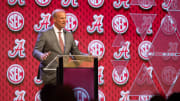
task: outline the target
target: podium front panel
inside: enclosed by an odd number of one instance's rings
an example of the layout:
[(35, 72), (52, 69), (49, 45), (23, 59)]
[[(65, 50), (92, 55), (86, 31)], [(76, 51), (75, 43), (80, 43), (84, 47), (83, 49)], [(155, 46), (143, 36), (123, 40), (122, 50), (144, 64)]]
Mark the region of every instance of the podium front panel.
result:
[(75, 92), (75, 96), (80, 98), (76, 98), (83, 101), (87, 101), (94, 100), (94, 69), (92, 68), (64, 68), (63, 84), (65, 85), (69, 85), (73, 88)]

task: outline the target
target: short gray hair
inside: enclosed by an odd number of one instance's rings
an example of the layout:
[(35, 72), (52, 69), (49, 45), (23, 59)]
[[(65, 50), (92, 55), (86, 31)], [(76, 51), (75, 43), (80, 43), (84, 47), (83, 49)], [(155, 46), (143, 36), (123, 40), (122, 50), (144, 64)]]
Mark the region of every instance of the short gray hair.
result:
[(52, 13), (52, 17), (54, 18), (55, 17), (55, 13), (58, 12), (65, 12), (65, 10), (63, 9), (55, 9)]

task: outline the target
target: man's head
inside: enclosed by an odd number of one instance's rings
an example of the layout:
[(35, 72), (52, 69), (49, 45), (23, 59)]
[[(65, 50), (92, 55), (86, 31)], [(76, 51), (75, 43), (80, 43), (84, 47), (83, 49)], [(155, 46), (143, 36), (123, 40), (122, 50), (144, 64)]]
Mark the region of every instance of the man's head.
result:
[(62, 9), (57, 9), (53, 11), (52, 14), (53, 21), (55, 26), (60, 30), (65, 27), (66, 23), (66, 14), (64, 10)]

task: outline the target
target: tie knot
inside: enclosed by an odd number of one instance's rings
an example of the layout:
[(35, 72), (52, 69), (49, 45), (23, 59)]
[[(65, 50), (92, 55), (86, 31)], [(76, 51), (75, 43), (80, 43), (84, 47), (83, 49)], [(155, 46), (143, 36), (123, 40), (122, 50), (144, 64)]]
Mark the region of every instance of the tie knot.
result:
[(61, 32), (57, 32), (61, 35), (63, 33)]

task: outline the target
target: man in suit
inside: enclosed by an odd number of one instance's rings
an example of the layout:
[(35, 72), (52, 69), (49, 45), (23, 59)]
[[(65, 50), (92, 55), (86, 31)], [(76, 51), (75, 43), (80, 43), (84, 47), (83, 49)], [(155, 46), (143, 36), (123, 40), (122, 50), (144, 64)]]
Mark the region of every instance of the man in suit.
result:
[[(39, 70), (40, 68), (40, 79), (42, 79), (45, 84), (56, 84), (56, 71), (49, 71), (43, 69), (58, 55), (69, 55), (69, 53), (73, 54), (74, 55), (79, 55), (81, 54), (78, 48), (75, 43), (72, 33), (65, 30), (64, 29), (66, 22), (66, 14), (64, 10), (60, 9), (57, 9), (52, 12), (52, 17), (54, 24), (46, 30), (39, 33), (37, 39), (33, 52), (33, 56), (38, 60), (40, 61)], [(58, 66), (58, 62), (54, 62), (50, 65), (53, 67), (47, 67), (49, 68), (53, 68)]]

